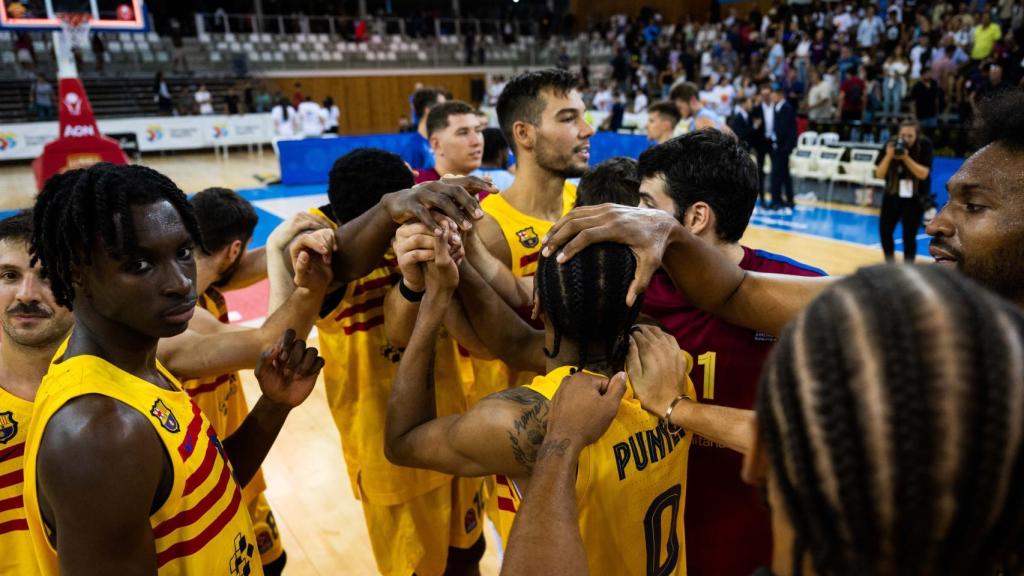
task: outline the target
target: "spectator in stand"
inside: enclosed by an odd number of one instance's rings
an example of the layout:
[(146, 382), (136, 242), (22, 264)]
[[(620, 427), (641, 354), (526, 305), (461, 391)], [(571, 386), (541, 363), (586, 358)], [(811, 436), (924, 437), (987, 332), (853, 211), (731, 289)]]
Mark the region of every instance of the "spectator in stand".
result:
[(296, 131), (295, 125), (296, 117), (296, 111), (287, 98), (281, 97), (271, 111), (271, 114), (274, 125), (276, 138), (290, 139), (295, 137)]
[(983, 71), (987, 73), (984, 78), (970, 94), (970, 101), (972, 108), (976, 110), (981, 101), (994, 95), (1012, 87), (1003, 80), (1003, 68), (998, 64), (992, 63)]
[(771, 84), (763, 83), (760, 88), (760, 92), (753, 104), (751, 112), (751, 124), (755, 130), (754, 149), (759, 181), (759, 205), (764, 208), (768, 207), (765, 195), (765, 159), (770, 156), (772, 149), (772, 136), (774, 129), (775, 108), (772, 102), (771, 93)]
[(772, 200), (771, 209), (782, 209), (788, 215), (794, 206), (793, 183), (789, 167), (789, 156), (795, 148), (797, 143), (797, 117), (796, 110), (786, 102), (781, 83), (774, 83), (771, 88), (771, 103), (774, 110), (772, 132), (770, 136), (772, 148), (771, 188)]
[(188, 63), (184, 53), (183, 36), (183, 32), (180, 22), (175, 18), (171, 18), (169, 22), (170, 33), (172, 48), (172, 72), (189, 72)]
[(610, 113), (614, 101), (614, 97), (613, 93), (614, 89), (614, 83), (608, 83), (604, 88), (595, 94), (592, 105), (595, 110), (606, 113)]
[(615, 49), (615, 54), (611, 61), (612, 71), (612, 77), (617, 84), (620, 91), (626, 91), (629, 89), (628, 82), (630, 75), (630, 67), (629, 58), (624, 48), (618, 45)]
[(642, 90), (637, 90), (633, 92), (632, 103), (632, 112), (635, 114), (641, 114), (647, 111), (649, 103), (649, 99), (646, 93)]
[(862, 120), (864, 111), (867, 105), (868, 96), (867, 83), (859, 76), (857, 67), (848, 71), (847, 77), (842, 83), (840, 87), (840, 99), (839, 97), (841, 115), (840, 118), (842, 122), (858, 121)]
[(904, 262), (910, 264), (915, 261), (917, 242), (917, 232), (920, 227), (923, 213), (923, 203), (929, 200), (931, 195), (930, 178), (933, 151), (931, 141), (920, 133), (920, 127), (916, 121), (906, 121), (901, 124), (897, 138), (886, 144), (885, 153), (876, 160), (875, 177), (886, 181), (879, 222), (880, 237), (886, 261), (892, 263), (894, 259), (894, 243), (893, 236), (897, 223), (902, 222)]
[(911, 73), (910, 75), (911, 81), (916, 81), (929, 69), (932, 52), (930, 45), (930, 39), (928, 35), (921, 35), (918, 39), (918, 43), (910, 50)]
[(325, 129), (325, 121), (323, 112), (321, 106), (316, 102), (310, 96), (306, 96), (304, 101), (300, 104), (297, 110), (298, 121), (301, 129), (301, 135), (306, 138), (317, 138), (321, 137)]
[(952, 80), (955, 76), (958, 68), (957, 64), (954, 60), (957, 48), (950, 42), (933, 57), (931, 65), (932, 76), (936, 81), (940, 89), (946, 94), (952, 94), (953, 90)]
[(429, 140), (435, 161), (434, 167), (417, 171), (416, 183), (439, 180), (444, 174), (467, 175), (480, 168), (484, 149), (483, 128), (479, 121), (474, 108), (461, 101), (454, 100), (439, 104), (431, 109), (426, 118), (426, 124)]
[(712, 110), (704, 106), (698, 97), (699, 92), (697, 86), (690, 82), (683, 82), (673, 88), (670, 95), (689, 131), (697, 130), (708, 127), (728, 130), (723, 119)]
[(894, 50), (885, 61), (883, 65), (884, 76), (883, 85), (883, 114), (895, 115), (900, 112), (902, 100), (906, 94), (907, 78), (911, 65), (904, 55), (902, 45), (897, 45)]
[(712, 108), (721, 118), (727, 118), (732, 114), (737, 94), (736, 88), (732, 84), (726, 75), (722, 75), (719, 80), (718, 84), (712, 92), (713, 100), (713, 104)]
[(982, 15), (980, 24), (973, 29), (973, 46), (971, 52), (971, 57), (973, 61), (980, 62), (989, 57), (992, 53), (996, 42), (1002, 38), (1002, 30), (999, 24), (993, 22), (990, 11), (986, 8)]
[(911, 101), (914, 115), (920, 127), (931, 128), (937, 126), (938, 116), (941, 109), (941, 103), (942, 93), (931, 72), (927, 72), (914, 86), (911, 91)]
[(32, 40), (28, 33), (24, 31), (17, 31), (15, 34), (15, 39), (13, 47), (16, 54), (17, 62), (24, 72), (30, 72), (34, 70), (36, 62)]
[(434, 168), (434, 159), (427, 133), (427, 116), (434, 107), (447, 101), (445, 95), (435, 88), (420, 88), (413, 93), (413, 101), (414, 117), (419, 118), (415, 133), (400, 155), (415, 170), (422, 170)]
[(788, 101), (794, 110), (799, 111), (806, 89), (804, 84), (799, 78), (797, 68), (787, 68), (786, 79), (783, 84), (787, 101)]
[(332, 97), (328, 96), (323, 103), (323, 108), (325, 115), (325, 133), (338, 134), (339, 128), (340, 109), (335, 103)]
[(173, 114), (172, 105), (172, 97), (162, 71), (158, 71), (155, 76), (153, 92), (154, 94), (154, 102), (156, 102), (161, 115), (169, 116)]
[(839, 74), (840, 85), (844, 82), (849, 74), (858, 70), (862, 64), (860, 56), (853, 52), (850, 47), (843, 45), (840, 52), (840, 57), (836, 64), (836, 68)]
[(95, 66), (96, 72), (102, 74), (104, 70), (105, 60), (105, 45), (100, 35), (93, 31), (90, 35), (90, 42), (95, 61)]
[(867, 14), (857, 27), (857, 42), (860, 47), (864, 49), (872, 49), (879, 44), (885, 31), (885, 25), (876, 12), (875, 6), (869, 5), (867, 8)]
[(240, 98), (237, 86), (232, 86), (224, 96), (224, 100), (228, 115), (235, 115), (240, 113), (240, 106), (241, 98)]
[(193, 96), (200, 115), (210, 115), (214, 114), (214, 108), (211, 94), (205, 85), (206, 84), (201, 83)]
[(815, 33), (815, 37), (810, 47), (810, 61), (812, 65), (816, 67), (822, 64), (826, 60), (828, 49), (828, 43), (825, 36), (825, 29), (818, 29)]
[(512, 184), (514, 177), (509, 171), (509, 147), (500, 128), (494, 127), (487, 127), (482, 130), (483, 142), (483, 153), (480, 168), (471, 174), (488, 178), (499, 191), (504, 191)]
[(35, 82), (32, 84), (30, 92), (30, 104), (34, 109), (38, 120), (50, 120), (54, 115), (54, 90), (52, 84), (48, 82), (42, 74), (37, 74)]
[(811, 68), (810, 74), (812, 86), (808, 94), (808, 105), (807, 112), (809, 120), (813, 122), (831, 122), (835, 117), (834, 89), (831, 83), (826, 80), (816, 68)]
[(679, 111), (675, 104), (669, 101), (662, 100), (654, 103), (649, 106), (647, 112), (646, 134), (648, 139), (659, 145), (672, 137), (675, 129), (681, 119)]
[(780, 81), (783, 80), (786, 61), (785, 49), (781, 42), (779, 42), (775, 36), (769, 36), (767, 41), (768, 53), (767, 66), (774, 80)]

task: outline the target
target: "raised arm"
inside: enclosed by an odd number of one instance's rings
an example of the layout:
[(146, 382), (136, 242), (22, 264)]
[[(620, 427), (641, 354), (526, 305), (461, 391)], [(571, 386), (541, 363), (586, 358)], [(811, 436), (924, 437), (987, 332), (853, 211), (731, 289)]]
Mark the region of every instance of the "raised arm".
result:
[(670, 423), (741, 453), (747, 454), (752, 450), (754, 411), (698, 403), (688, 396), (687, 371), (686, 362), (675, 338), (653, 326), (642, 326), (633, 332), (627, 362), (627, 368), (635, 393), (643, 408), (660, 418), (665, 418), (671, 407)]
[[(363, 277), (372, 270), (386, 251), (398, 226), (407, 221), (415, 219), (431, 227), (435, 235), (441, 235), (441, 213), (465, 229), (471, 228), (474, 221), (484, 217), (474, 194), (481, 191), (498, 192), (490, 182), (476, 177), (458, 177), (416, 185), (409, 189), (386, 194), (378, 204), (358, 217), (344, 224), (335, 231), (337, 250), (331, 261), (336, 281), (347, 282)], [(301, 236), (291, 246), (293, 260), (298, 252), (304, 250), (314, 251), (326, 256), (321, 246), (307, 244)]]
[(618, 373), (611, 381), (581, 372), (572, 376), (561, 385), (551, 404), (546, 437), (538, 452), (530, 483), (530, 489), (516, 515), (501, 572), (503, 576), (561, 574), (588, 575), (586, 554), (579, 530), (575, 488), (579, 455), (583, 448), (600, 438), (614, 419), (626, 388), (625, 373)]
[(330, 279), (330, 269), (324, 264), (311, 261), (320, 257), (301, 252), (296, 268), (297, 287), (282, 306), (278, 309), (257, 329), (245, 329), (223, 324), (202, 310), (194, 317), (188, 330), (180, 335), (159, 340), (158, 356), (167, 369), (180, 378), (213, 376), (244, 369), (250, 369), (256, 366), (262, 352), (273, 345), (285, 330), (291, 329), (305, 339), (316, 319)]
[(302, 403), (311, 393), (324, 362), (315, 348), (307, 348), (304, 341), (295, 339), (295, 333), (289, 329), (274, 346), (263, 353), (254, 373), (263, 393), (252, 410), (234, 434), (222, 441), (239, 485), (247, 485), (261, 465), (291, 410)]
[(269, 289), (268, 314), (273, 313), (285, 302), (294, 290), (293, 273), (288, 248), (293, 239), (299, 234), (331, 227), (330, 223), (322, 218), (307, 212), (299, 212), (277, 226), (267, 239), (265, 255)]
[(99, 576), (113, 574), (132, 576), (152, 575), (157, 573), (157, 558), (149, 516), (155, 505), (166, 499), (169, 489), (160, 490), (161, 480), (172, 474), (159, 439), (152, 427), (138, 412), (111, 398), (91, 395), (73, 399), (59, 410), (48, 423), (42, 437), (37, 459), (39, 504), (43, 518), (55, 529), (61, 574), (72, 576)]
[(677, 286), (695, 306), (714, 314), (733, 324), (776, 335), (822, 291), (835, 281), (835, 277), (816, 278), (747, 272), (729, 260), (718, 250), (686, 230), (672, 215), (660, 210), (605, 204), (574, 209), (554, 226), (544, 240), (544, 255), (557, 254), (558, 262), (564, 262), (588, 245), (600, 242), (615, 242), (629, 245), (638, 259), (636, 275), (627, 295), (628, 304), (634, 302), (637, 295), (644, 290), (656, 269), (664, 268)]
[(498, 473), (514, 477), (528, 476), (536, 459), (536, 452), (545, 430), (548, 401), (540, 395), (528, 390), (517, 391), (514, 401), (500, 395), (493, 395), (478, 403), (465, 413), (441, 418), (436, 416), (434, 371), (435, 341), (447, 306), (458, 283), (458, 272), (446, 249), (447, 230), (435, 242), (436, 263), (427, 266), (426, 289), (409, 344), (402, 357), (389, 401), (385, 432), (385, 456), (395, 465), (430, 469), (461, 476), (479, 476)]

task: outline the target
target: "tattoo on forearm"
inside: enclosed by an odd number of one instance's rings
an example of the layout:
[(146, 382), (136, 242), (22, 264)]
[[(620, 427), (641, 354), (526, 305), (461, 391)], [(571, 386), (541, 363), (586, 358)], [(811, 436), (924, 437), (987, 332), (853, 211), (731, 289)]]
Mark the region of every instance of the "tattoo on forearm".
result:
[(570, 444), (570, 440), (566, 438), (564, 439), (544, 442), (538, 451), (537, 458), (538, 462), (548, 457), (556, 456), (564, 456), (568, 451)]

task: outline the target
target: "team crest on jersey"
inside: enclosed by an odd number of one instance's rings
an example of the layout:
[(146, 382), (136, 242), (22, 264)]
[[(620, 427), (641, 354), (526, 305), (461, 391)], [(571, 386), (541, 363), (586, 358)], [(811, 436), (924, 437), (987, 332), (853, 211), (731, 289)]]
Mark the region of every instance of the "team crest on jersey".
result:
[(151, 409), (151, 415), (155, 417), (160, 423), (163, 428), (172, 433), (176, 433), (180, 431), (180, 425), (178, 421), (171, 411), (161, 399), (157, 399), (154, 403)]
[(18, 432), (18, 423), (15, 419), (13, 414), (10, 410), (4, 412), (0, 412), (0, 444), (6, 444), (16, 436)]
[(531, 249), (537, 246), (539, 242), (539, 238), (532, 226), (516, 232), (516, 234), (520, 242), (525, 248), (529, 248)]
[(229, 565), (229, 571), (232, 576), (248, 576), (253, 572), (251, 567), (254, 551), (254, 547), (253, 543), (249, 542), (245, 536), (240, 533), (235, 536), (234, 545), (234, 550)]

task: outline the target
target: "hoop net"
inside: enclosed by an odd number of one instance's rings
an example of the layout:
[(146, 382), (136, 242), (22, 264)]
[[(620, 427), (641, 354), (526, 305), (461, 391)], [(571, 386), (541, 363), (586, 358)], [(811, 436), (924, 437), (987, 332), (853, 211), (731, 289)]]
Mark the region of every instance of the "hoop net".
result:
[[(57, 45), (58, 67), (64, 75), (77, 76), (77, 71), (75, 67), (74, 49), (83, 50), (89, 48), (90, 44), (89, 32), (91, 27), (92, 14), (81, 12), (62, 12), (55, 15), (61, 25), (60, 40)], [(74, 70), (72, 74), (66, 73)]]

